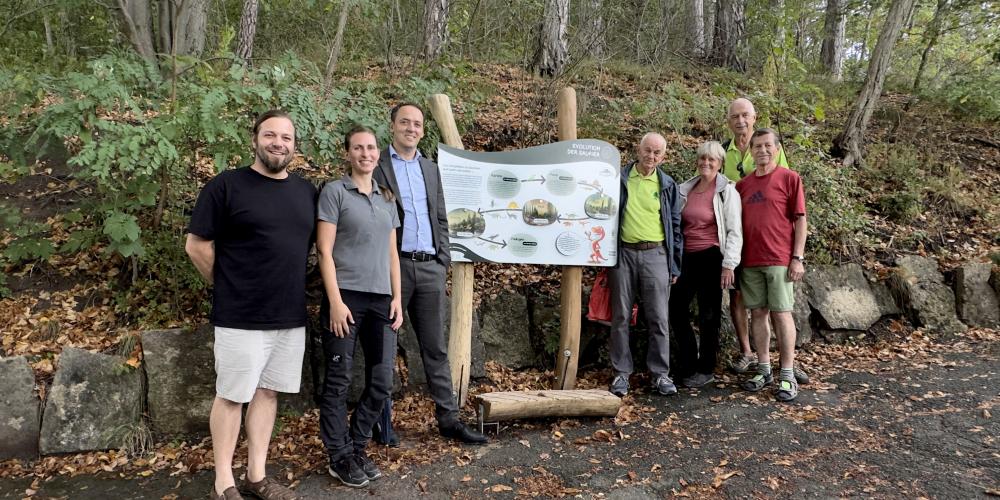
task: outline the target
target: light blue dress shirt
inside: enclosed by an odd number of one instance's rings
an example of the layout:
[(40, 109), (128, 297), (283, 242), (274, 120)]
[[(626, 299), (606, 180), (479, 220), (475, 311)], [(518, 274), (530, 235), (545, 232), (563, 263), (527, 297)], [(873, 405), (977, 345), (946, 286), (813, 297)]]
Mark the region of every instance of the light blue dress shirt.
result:
[(389, 145), (389, 153), (399, 189), (397, 194), (400, 198), (404, 214), (401, 250), (405, 252), (421, 252), (431, 254), (436, 253), (433, 243), (431, 221), (428, 208), (427, 192), (425, 182), (419, 162), (421, 154), (418, 150), (412, 160), (405, 160), (398, 154), (392, 145)]

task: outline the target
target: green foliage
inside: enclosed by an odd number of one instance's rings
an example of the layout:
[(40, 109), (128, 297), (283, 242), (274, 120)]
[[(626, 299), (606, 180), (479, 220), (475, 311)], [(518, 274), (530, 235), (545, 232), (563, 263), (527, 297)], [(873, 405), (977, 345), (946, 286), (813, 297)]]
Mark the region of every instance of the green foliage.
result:
[(864, 207), (861, 203), (862, 191), (856, 182), (853, 172), (839, 167), (825, 160), (820, 154), (800, 151), (795, 158), (792, 167), (800, 174), (805, 188), (809, 234), (807, 241), (807, 252), (815, 262), (823, 264), (837, 262), (844, 258), (856, 257), (857, 249), (867, 243), (866, 231), (868, 226)]
[(892, 221), (900, 223), (910, 222), (921, 212), (923, 203), (922, 186), (924, 175), (924, 163), (912, 147), (899, 144), (893, 146), (873, 145), (869, 152), (869, 160), (861, 173), (861, 181), (868, 192), (873, 193), (875, 208)]
[(0, 224), (13, 239), (2, 251), (2, 261), (13, 264), (38, 260), (46, 260), (54, 253), (55, 249), (52, 243), (46, 236), (48, 228), (44, 225), (22, 218), (17, 208), (0, 205)]

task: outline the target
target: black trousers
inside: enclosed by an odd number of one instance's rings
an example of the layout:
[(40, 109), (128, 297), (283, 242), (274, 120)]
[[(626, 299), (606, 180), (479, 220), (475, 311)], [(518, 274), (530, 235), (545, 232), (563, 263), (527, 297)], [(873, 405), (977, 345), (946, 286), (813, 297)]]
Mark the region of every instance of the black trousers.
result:
[[(391, 322), (388, 316), (392, 297), (388, 295), (345, 290), (341, 290), (341, 297), (351, 312), (354, 322), (345, 338), (336, 337), (329, 329), (329, 305), (325, 297), (321, 311), (322, 341), (326, 362), (326, 371), (320, 405), (320, 434), (332, 462), (356, 451), (364, 450), (371, 438), (372, 429), (391, 393), (397, 335), (389, 326)], [(349, 424), (347, 418), (347, 396), (352, 377), (353, 356), (359, 340), (365, 357), (365, 384), (363, 392)]]
[[(682, 378), (698, 373), (709, 374), (713, 373), (717, 359), (721, 313), (722, 290), (720, 286), (722, 255), (718, 246), (696, 252), (685, 252), (683, 256), (682, 271), (677, 283), (673, 286), (669, 303), (669, 315), (672, 328), (678, 345), (676, 377)], [(691, 301), (697, 297), (700, 343), (696, 339), (691, 324)]]

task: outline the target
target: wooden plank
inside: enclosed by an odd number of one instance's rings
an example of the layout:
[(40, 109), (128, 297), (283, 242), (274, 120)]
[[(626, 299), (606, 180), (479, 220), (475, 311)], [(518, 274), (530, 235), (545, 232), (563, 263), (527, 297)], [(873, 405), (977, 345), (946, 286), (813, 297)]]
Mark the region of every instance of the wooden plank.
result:
[(483, 408), (482, 420), (490, 422), (523, 418), (564, 417), (612, 417), (616, 415), (621, 405), (621, 399), (607, 391), (593, 389), (591, 390), (552, 390), (487, 393), (474, 396), (475, 401)]
[[(578, 365), (581, 321), (582, 284), (582, 268), (578, 266), (562, 266), (560, 309), (560, 340), (556, 363), (556, 389), (573, 389), (575, 385)], [(560, 141), (577, 139), (577, 106), (575, 90), (570, 86), (560, 90), (557, 95), (558, 136)]]
[[(451, 267), (452, 277), (451, 306), (451, 316), (448, 355), (454, 393), (457, 394), (459, 406), (464, 406), (468, 393), (471, 363), (471, 335), (474, 285), (474, 269), (472, 263), (453, 263)], [(449, 146), (464, 149), (455, 121), (448, 96), (443, 94), (436, 94), (429, 99), (429, 107), (441, 133), (442, 141)]]

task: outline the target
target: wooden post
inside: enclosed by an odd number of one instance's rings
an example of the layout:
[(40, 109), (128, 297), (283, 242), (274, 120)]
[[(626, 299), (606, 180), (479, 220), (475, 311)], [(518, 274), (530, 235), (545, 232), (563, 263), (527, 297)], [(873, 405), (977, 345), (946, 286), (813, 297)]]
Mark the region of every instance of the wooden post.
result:
[[(474, 268), (472, 263), (452, 263), (451, 268), (452, 273), (451, 316), (448, 355), (454, 392), (457, 393), (459, 406), (463, 406), (467, 400), (471, 362), (471, 330), (472, 324)], [(429, 101), (430, 110), (440, 130), (443, 142), (449, 146), (464, 149), (455, 121), (448, 96), (443, 94), (434, 94)]]
[[(578, 363), (581, 320), (582, 282), (582, 268), (578, 266), (563, 266), (561, 282), (560, 333), (559, 349), (557, 353), (556, 368), (556, 388), (561, 390), (574, 389), (575, 385)], [(577, 139), (576, 117), (577, 111), (576, 92), (571, 86), (560, 90), (557, 95), (558, 137), (560, 141)]]

